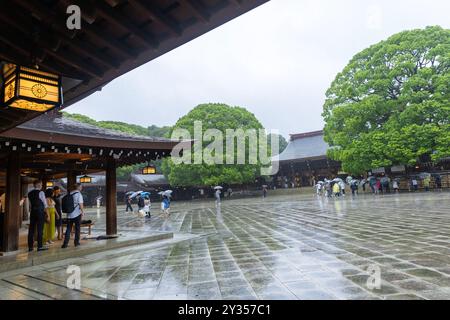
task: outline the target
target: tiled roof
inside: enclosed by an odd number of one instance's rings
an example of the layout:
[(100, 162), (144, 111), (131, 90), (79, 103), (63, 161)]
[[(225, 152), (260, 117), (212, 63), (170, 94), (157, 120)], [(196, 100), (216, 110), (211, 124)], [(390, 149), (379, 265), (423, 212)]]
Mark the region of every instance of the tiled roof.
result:
[(279, 156), (279, 161), (288, 161), (306, 159), (322, 157), (326, 157), (326, 152), (329, 147), (327, 143), (323, 140), (323, 132), (319, 131), (309, 133), (295, 134), (291, 135), (291, 139), (288, 144), (286, 148)]
[(57, 134), (64, 134), (82, 136), (103, 138), (103, 139), (126, 140), (156, 142), (160, 141), (161, 142), (171, 141), (170, 139), (154, 137), (135, 135), (114, 130), (99, 127), (89, 124), (76, 121), (62, 116), (62, 113), (50, 112), (38, 117), (19, 126), (19, 128), (40, 131)]
[(149, 186), (164, 185), (168, 185), (169, 183), (168, 181), (163, 174), (151, 174), (147, 175), (139, 174), (131, 174), (131, 181), (132, 181), (137, 184), (143, 186)]

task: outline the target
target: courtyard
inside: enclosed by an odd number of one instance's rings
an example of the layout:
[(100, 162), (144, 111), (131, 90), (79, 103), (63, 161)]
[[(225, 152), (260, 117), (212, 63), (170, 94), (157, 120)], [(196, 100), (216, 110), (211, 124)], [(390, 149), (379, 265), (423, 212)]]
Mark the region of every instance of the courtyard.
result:
[[(366, 194), (353, 198), (327, 199), (309, 194), (276, 196), (223, 201), (218, 208), (214, 202), (174, 202), (171, 217), (166, 220), (155, 209), (150, 221), (125, 212), (123, 207), (118, 208), (118, 233), (125, 231), (142, 232), (169, 231), (174, 233), (174, 237), (135, 246), (131, 246), (44, 264), (0, 274), (0, 299), (301, 299), (450, 299), (450, 192), (430, 192), (380, 196)], [(81, 269), (81, 290), (71, 290), (66, 287), (68, 265), (78, 265)], [(378, 270), (381, 281), (376, 287), (370, 285), (371, 270)], [(95, 228), (102, 230), (102, 219), (99, 218)], [(91, 209), (90, 215), (105, 216)]]

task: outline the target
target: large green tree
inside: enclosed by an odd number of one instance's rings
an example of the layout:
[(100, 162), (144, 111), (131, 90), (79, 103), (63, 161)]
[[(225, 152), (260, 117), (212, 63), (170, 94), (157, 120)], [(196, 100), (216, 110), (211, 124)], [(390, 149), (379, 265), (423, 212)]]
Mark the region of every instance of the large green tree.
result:
[(329, 151), (329, 156), (342, 162), (343, 169), (355, 173), (377, 167), (399, 164), (414, 164), (422, 158), (430, 157), (435, 161), (450, 155), (450, 30), (435, 26), (422, 29), (401, 32), (356, 54), (342, 72), (338, 74), (326, 93), (323, 115), (326, 124), (324, 129), (325, 139), (332, 147)]
[(274, 150), (274, 152), (273, 156), (280, 154), (284, 151), (288, 144), (287, 140), (281, 134), (271, 133), (267, 136), (269, 148), (271, 149), (272, 141), (274, 141), (278, 140), (278, 150)]
[[(176, 164), (170, 159), (164, 159), (162, 168), (164, 173), (168, 178), (171, 185), (180, 186), (210, 186), (218, 184), (239, 184), (253, 182), (255, 181), (255, 177), (259, 175), (260, 163), (254, 164), (238, 164), (226, 164), (225, 159), (223, 164), (194, 164), (193, 160), (191, 164)], [(227, 129), (241, 129), (245, 130), (250, 129), (254, 129), (258, 130), (263, 128), (261, 124), (252, 113), (241, 107), (232, 107), (225, 104), (201, 104), (196, 107), (187, 114), (178, 120), (173, 129), (186, 129), (192, 138), (194, 138), (194, 122), (198, 121), (202, 121), (202, 134), (209, 129), (216, 129), (223, 133), (223, 137), (222, 142), (224, 152), (226, 149), (226, 139), (225, 134)], [(203, 150), (215, 140), (214, 139), (209, 140), (203, 140)], [(248, 143), (246, 143), (246, 159), (248, 159), (249, 149)]]

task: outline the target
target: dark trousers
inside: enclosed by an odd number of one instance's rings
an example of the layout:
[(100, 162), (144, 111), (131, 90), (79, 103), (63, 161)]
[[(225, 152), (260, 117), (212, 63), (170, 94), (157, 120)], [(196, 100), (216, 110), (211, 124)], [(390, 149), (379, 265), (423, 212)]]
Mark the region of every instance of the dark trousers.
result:
[(69, 241), (70, 241), (70, 237), (73, 224), (75, 227), (75, 235), (74, 244), (79, 246), (80, 242), (80, 234), (81, 218), (81, 214), (77, 217), (72, 219), (68, 219), (67, 228), (65, 233), (64, 244), (64, 245), (68, 245)]
[(42, 248), (43, 246), (43, 231), (45, 219), (45, 215), (44, 211), (34, 211), (32, 210), (30, 214), (30, 222), (28, 234), (28, 247), (29, 249), (33, 249), (34, 243), (34, 237), (35, 231), (37, 228), (37, 236), (38, 248)]
[(0, 212), (0, 251), (3, 250), (3, 227), (4, 213), (2, 212)]
[(129, 208), (132, 213), (133, 211), (133, 209), (130, 203), (128, 201), (126, 204), (126, 211), (127, 213)]

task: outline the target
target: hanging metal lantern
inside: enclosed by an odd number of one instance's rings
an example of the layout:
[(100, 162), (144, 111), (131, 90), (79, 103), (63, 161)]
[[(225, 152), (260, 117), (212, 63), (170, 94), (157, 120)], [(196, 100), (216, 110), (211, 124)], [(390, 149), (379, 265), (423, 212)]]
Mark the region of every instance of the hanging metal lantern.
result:
[(1, 89), (0, 97), (3, 107), (17, 108), (22, 109), (40, 112), (44, 112), (61, 105), (63, 101), (61, 76), (38, 70), (9, 63), (4, 63), (2, 68)]
[(149, 164), (142, 169), (142, 173), (143, 175), (156, 174), (156, 170), (155, 166)]
[(92, 177), (88, 176), (89, 175), (85, 175), (81, 177), (80, 178), (80, 183), (92, 183)]
[(46, 184), (46, 188), (50, 188), (54, 187), (54, 182), (52, 181), (47, 181)]

